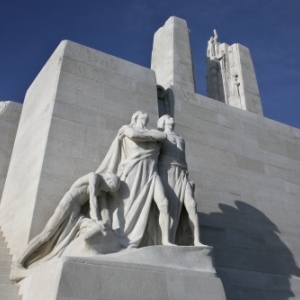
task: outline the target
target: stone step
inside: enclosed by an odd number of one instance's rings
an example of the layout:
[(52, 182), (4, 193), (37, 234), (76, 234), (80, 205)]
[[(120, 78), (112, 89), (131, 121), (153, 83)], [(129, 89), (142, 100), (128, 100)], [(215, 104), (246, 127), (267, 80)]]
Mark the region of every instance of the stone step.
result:
[(8, 276), (10, 272), (10, 267), (0, 267), (0, 275), (4, 275)]
[[(0, 291), (1, 295), (16, 295), (14, 296), (18, 295), (18, 288), (20, 288), (16, 285), (12, 283), (8, 284), (1, 284), (0, 282)], [(4, 299), (6, 300), (6, 298)]]
[(1, 299), (1, 293), (0, 295), (0, 299), (7, 300), (20, 300), (23, 298), (21, 296), (17, 295), (5, 295), (5, 299), (3, 296)]
[(0, 244), (4, 243), (6, 246), (6, 242), (4, 237), (2, 235), (0, 238)]
[(9, 254), (9, 248), (8, 248), (4, 238), (3, 235), (2, 231), (0, 231), (0, 299), (3, 300), (21, 300), (22, 297), (18, 294), (19, 287), (14, 283), (10, 281), (9, 277), (10, 269), (12, 261), (12, 255)]
[(8, 254), (4, 254), (0, 253), (0, 261), (10, 261), (11, 263), (12, 259), (12, 255)]
[(0, 246), (0, 253), (3, 254), (10, 254), (9, 251), (9, 250), (6, 246), (4, 247), (5, 246)]
[(10, 284), (14, 285), (10, 280), (8, 275), (0, 274), (0, 284), (8, 284), (12, 285)]
[(0, 268), (10, 268), (12, 263), (11, 261), (0, 261)]

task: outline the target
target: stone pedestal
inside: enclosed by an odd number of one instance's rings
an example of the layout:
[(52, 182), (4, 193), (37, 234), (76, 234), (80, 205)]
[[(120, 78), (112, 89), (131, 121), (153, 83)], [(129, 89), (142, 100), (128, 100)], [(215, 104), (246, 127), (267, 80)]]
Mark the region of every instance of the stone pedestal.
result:
[(203, 299), (207, 300), (226, 299), (222, 283), (216, 275), (212, 262), (211, 248), (163, 246), (153, 246), (119, 253), (88, 258), (78, 257), (63, 257), (42, 266), (20, 283), (20, 292), (25, 300), (80, 300), (104, 300), (113, 299), (134, 300), (141, 299), (145, 300), (152, 299), (180, 300), (184, 299), (188, 300)]

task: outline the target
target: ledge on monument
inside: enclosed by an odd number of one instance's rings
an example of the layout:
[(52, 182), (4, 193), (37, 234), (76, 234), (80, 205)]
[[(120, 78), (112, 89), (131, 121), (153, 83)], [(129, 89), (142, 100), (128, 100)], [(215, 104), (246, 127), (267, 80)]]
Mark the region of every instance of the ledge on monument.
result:
[[(29, 276), (20, 282), (20, 291), (24, 300), (45, 299), (43, 300), (74, 299), (164, 299), (198, 299), (201, 294), (205, 300), (226, 299), (221, 280), (217, 277), (212, 262), (212, 248), (168, 246), (152, 246), (113, 254), (90, 257), (61, 257), (43, 265)], [(40, 286), (45, 287), (40, 290)]]
[(62, 257), (61, 259), (66, 262), (73, 262), (91, 264), (105, 263), (106, 262), (120, 264), (120, 263), (133, 265), (153, 266), (161, 268), (172, 268), (215, 273), (215, 269), (213, 263), (213, 251), (212, 247), (180, 246), (151, 246), (143, 248), (127, 250), (116, 253), (96, 256), (92, 257), (75, 257), (70, 256)]

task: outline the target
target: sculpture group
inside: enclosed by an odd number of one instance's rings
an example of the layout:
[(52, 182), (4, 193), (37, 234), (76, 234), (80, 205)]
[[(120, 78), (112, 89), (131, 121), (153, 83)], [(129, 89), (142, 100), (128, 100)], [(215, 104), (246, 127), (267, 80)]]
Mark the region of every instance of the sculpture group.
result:
[[(97, 170), (78, 179), (64, 196), (42, 232), (31, 241), (23, 253), (12, 265), (11, 279), (17, 281), (22, 279), (28, 274), (28, 270), (41, 263), (61, 256), (106, 254), (136, 248), (153, 245), (163, 245), (186, 244), (187, 231), (192, 231), (194, 246), (206, 247), (200, 241), (199, 227), (196, 204), (194, 197), (194, 185), (188, 178), (184, 139), (174, 132), (174, 119), (168, 115), (162, 116), (158, 121), (158, 129), (147, 129), (148, 117), (147, 113), (139, 111), (133, 114), (130, 124), (122, 127), (119, 131), (102, 163)], [(186, 212), (186, 217), (182, 217), (184, 207)]]

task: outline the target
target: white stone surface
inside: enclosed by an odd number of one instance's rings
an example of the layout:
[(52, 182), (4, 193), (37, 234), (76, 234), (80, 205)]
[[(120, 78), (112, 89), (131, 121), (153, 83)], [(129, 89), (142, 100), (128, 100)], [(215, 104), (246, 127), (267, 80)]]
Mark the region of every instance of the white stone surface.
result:
[[(106, 231), (111, 227), (111, 223), (109, 213), (107, 209), (107, 192), (116, 193), (120, 186), (120, 178), (110, 172), (103, 175), (92, 172), (77, 179), (68, 192), (62, 198), (42, 232), (32, 239), (24, 251), (13, 264), (10, 277), (11, 280), (16, 281), (23, 279), (24, 269), (61, 256), (65, 249), (77, 236), (80, 231), (85, 231), (83, 242), (84, 243), (96, 234), (102, 235), (106, 235)], [(86, 214), (82, 211), (82, 207), (88, 203), (88, 208)]]
[[(28, 269), (46, 261), (65, 255), (92, 256), (145, 246), (161, 244), (170, 246), (169, 237), (169, 211), (172, 206), (166, 198), (163, 185), (157, 171), (157, 163), (160, 147), (159, 142), (166, 140), (168, 134), (155, 129), (147, 129), (148, 114), (138, 111), (132, 116), (130, 125), (123, 125), (118, 133), (107, 154), (96, 173), (92, 172), (77, 179), (59, 203), (42, 232), (32, 239), (24, 251), (13, 264), (10, 279), (16, 281), (23, 279)], [(203, 247), (199, 240), (199, 227), (191, 185), (185, 181), (185, 191), (182, 201), (189, 212), (189, 216), (193, 221), (192, 225), (195, 233), (194, 245)], [(175, 234), (179, 221), (172, 214), (172, 219), (176, 226), (173, 239), (175, 242)], [(151, 209), (154, 202), (159, 212), (158, 220), (156, 220), (156, 211)], [(90, 205), (84, 214), (82, 207), (86, 204)], [(158, 224), (161, 231), (161, 238), (157, 233)], [(115, 193), (110, 198), (107, 193)], [(177, 199), (170, 199), (173, 203)], [(188, 208), (192, 206), (192, 213)], [(120, 178), (113, 174), (118, 173)], [(97, 239), (96, 235), (100, 235)]]
[[(225, 288), (227, 299), (300, 299), (299, 280), (300, 276), (299, 217), (300, 165), (300, 130), (265, 118), (255, 111), (251, 112), (223, 104), (174, 85), (170, 87), (173, 94), (174, 116), (176, 123), (176, 133), (184, 138), (186, 143), (186, 156), (190, 174), (196, 185), (195, 195), (201, 227), (201, 242), (214, 246), (216, 271)], [(107, 151), (118, 129), (127, 123), (133, 112), (139, 109), (149, 112), (152, 129), (157, 118), (156, 95), (156, 84), (153, 72), (88, 48), (68, 42), (61, 46), (29, 91), (21, 118), (22, 130), (18, 132), (11, 165), (0, 209), (0, 221), (15, 255), (26, 245), (29, 239), (41, 231), (64, 193), (75, 179), (97, 167)], [(204, 299), (223, 299), (220, 281), (215, 289), (215, 278), (179, 271), (169, 273), (165, 268), (132, 266), (118, 262), (101, 262), (100, 273), (98, 264), (74, 260), (60, 261), (50, 268), (42, 269), (22, 282), (22, 291), (29, 291), (40, 299), (45, 299), (45, 292), (49, 297), (61, 299), (99, 299), (100, 288), (102, 299), (117, 299), (120, 293), (124, 299), (144, 298), (163, 299), (167, 293), (169, 299), (197, 299), (201, 290)], [(32, 136), (28, 143), (22, 138), (22, 134)], [(37, 282), (47, 282), (42, 290)], [(101, 278), (95, 282), (89, 278)], [(133, 284), (129, 290), (128, 282)]]
[[(228, 299), (255, 299), (262, 297), (269, 299), (296, 299), (300, 297), (298, 286), (300, 273), (300, 261), (299, 234), (300, 224), (298, 216), (299, 208), (300, 176), (300, 151), (299, 134), (300, 130), (268, 119), (255, 113), (244, 111), (187, 91), (173, 87), (175, 109), (174, 117), (176, 124), (176, 133), (185, 138), (187, 161), (191, 178), (195, 179), (196, 187), (195, 197), (198, 207), (201, 230), (201, 242), (213, 246), (216, 251), (216, 269), (223, 282)], [(265, 283), (258, 287), (255, 273)], [(276, 287), (275, 281), (281, 286)]]
[[(188, 241), (189, 236), (186, 231), (188, 227), (190, 228), (193, 238), (192, 244), (196, 246), (203, 246), (200, 241), (199, 225), (196, 204), (194, 197), (194, 183), (189, 180), (188, 175), (188, 169), (185, 154), (185, 142), (183, 138), (175, 133), (174, 130), (175, 123), (173, 118), (168, 115), (164, 115), (159, 118), (157, 125), (159, 130), (166, 134), (167, 138), (164, 140), (160, 141), (160, 154), (158, 160), (158, 168), (159, 172), (169, 204), (168, 208), (171, 221), (170, 224), (170, 241), (173, 243), (187, 245), (192, 242)], [(183, 208), (185, 208), (187, 213), (187, 217), (183, 218)]]
[(69, 41), (63, 41), (58, 47), (27, 92), (20, 121), (20, 126), (17, 134), (0, 209), (0, 221), (2, 228), (15, 259), (25, 248), (29, 240), (41, 232), (64, 194), (75, 180), (81, 176), (97, 169), (114, 137), (117, 130), (130, 120), (132, 113), (138, 110), (143, 110), (149, 113), (151, 128), (155, 127), (157, 112), (157, 100), (155, 76), (153, 71)]
[(260, 96), (253, 65), (249, 49), (239, 44), (234, 44), (230, 46), (228, 44), (218, 42), (218, 37), (216, 32), (214, 29), (214, 37), (211, 37), (208, 42), (207, 53), (207, 93), (208, 97), (212, 98), (238, 108), (262, 115), (263, 114)]
[[(157, 171), (157, 161), (160, 147), (159, 142), (166, 139), (166, 134), (154, 129), (149, 129), (146, 127), (149, 119), (148, 114), (138, 111), (133, 114), (130, 124), (121, 127), (105, 158), (99, 167), (96, 172), (101, 173), (112, 172), (120, 176), (121, 182), (121, 186), (119, 191), (116, 196), (107, 203), (111, 203), (109, 209), (112, 216), (112, 227), (121, 244), (125, 248), (136, 248), (141, 246), (145, 246), (161, 244), (166, 245), (170, 244), (169, 239), (169, 227), (168, 200), (165, 195), (162, 183)], [(158, 213), (158, 221), (156, 223), (156, 217)], [(159, 210), (157, 212), (153, 205)]]
[(0, 126), (1, 130), (0, 137), (0, 201), (1, 203), (1, 198), (5, 181), (7, 174), (8, 169), (12, 150), (16, 134), (20, 116), (22, 108), (22, 104), (10, 101), (0, 101)]
[(21, 296), (18, 295), (18, 291), (19, 289), (14, 283), (10, 281), (9, 277), (11, 261), (11, 257), (12, 257), (9, 253), (9, 249), (8, 249), (4, 238), (0, 227), (0, 299), (9, 300), (21, 300)]
[(154, 35), (152, 55), (151, 65), (151, 69), (155, 71), (157, 83), (166, 89), (173, 85), (194, 92), (195, 90), (195, 85), (193, 67), (192, 55), (190, 46), (189, 31), (185, 20), (174, 16), (168, 19), (164, 25)]
[[(210, 249), (200, 250), (196, 247), (153, 246), (98, 258), (88, 258), (68, 257), (60, 259), (37, 271), (21, 282), (20, 291), (24, 300), (43, 299), (47, 300), (62, 299), (99, 299), (103, 300), (114, 299), (179, 299), (198, 299), (199, 295), (208, 300), (226, 299), (220, 279), (216, 275), (212, 263)], [(42, 290), (38, 286), (46, 286)], [(59, 277), (60, 283), (56, 282)]]

